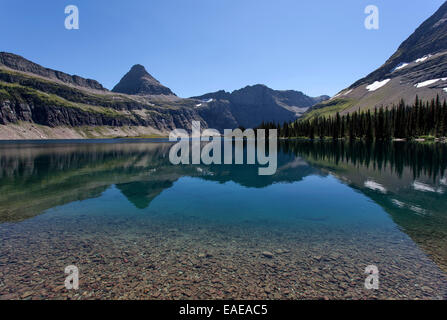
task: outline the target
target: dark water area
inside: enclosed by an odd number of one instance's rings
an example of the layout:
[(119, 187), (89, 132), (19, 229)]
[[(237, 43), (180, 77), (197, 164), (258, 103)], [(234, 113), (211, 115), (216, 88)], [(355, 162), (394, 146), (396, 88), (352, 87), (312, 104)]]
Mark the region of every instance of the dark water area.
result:
[[(280, 141), (278, 155), (278, 170), (274, 176), (259, 176), (256, 165), (172, 165), (169, 160), (170, 144), (162, 141), (122, 140), (86, 141), (0, 143), (0, 299), (314, 299), (447, 299), (447, 146), (443, 144), (426, 144), (399, 142), (382, 144)], [(79, 290), (66, 290), (64, 267), (76, 265), (80, 273)], [(379, 290), (365, 289), (365, 267), (375, 264), (379, 271)]]

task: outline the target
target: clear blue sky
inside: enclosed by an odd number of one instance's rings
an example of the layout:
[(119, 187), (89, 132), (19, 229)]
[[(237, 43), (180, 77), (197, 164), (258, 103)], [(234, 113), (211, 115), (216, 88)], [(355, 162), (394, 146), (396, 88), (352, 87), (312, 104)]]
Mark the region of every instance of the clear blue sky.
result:
[[(444, 0), (268, 0), (129, 0), (125, 1), (105, 0), (0, 0), (0, 51), (13, 52), (47, 67), (98, 80), (110, 90), (133, 64), (143, 64), (151, 74), (183, 98), (222, 89), (230, 91), (252, 84), (263, 83), (275, 89), (292, 89), (302, 91), (309, 95), (334, 94), (381, 65), (417, 27), (440, 7)], [(380, 29), (375, 32), (364, 28), (364, 9), (370, 3), (380, 8)], [(65, 30), (65, 5), (76, 4), (80, 12), (80, 30)]]

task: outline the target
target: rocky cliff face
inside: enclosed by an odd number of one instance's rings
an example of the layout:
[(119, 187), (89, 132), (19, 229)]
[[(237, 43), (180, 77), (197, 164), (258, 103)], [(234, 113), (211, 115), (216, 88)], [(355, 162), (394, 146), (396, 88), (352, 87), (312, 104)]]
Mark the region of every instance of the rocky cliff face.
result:
[[(16, 61), (12, 61), (13, 55), (9, 55), (8, 66), (0, 64), (0, 124), (5, 126), (27, 123), (43, 126), (47, 128), (68, 127), (74, 128), (89, 127), (101, 127), (106, 126), (119, 128), (140, 127), (152, 128), (161, 133), (170, 131), (175, 128), (184, 128), (189, 129), (193, 120), (201, 121), (203, 127), (207, 127), (206, 122), (195, 108), (195, 102), (178, 98), (169, 100), (156, 96), (144, 98), (111, 93), (105, 89), (92, 91), (88, 83), (97, 83), (81, 78), (75, 83), (69, 80), (71, 76), (67, 75), (63, 78), (54, 79), (53, 76), (64, 74), (59, 72), (50, 73), (47, 78), (43, 76), (42, 70), (50, 70), (31, 64), (32, 68), (25, 68), (22, 63), (25, 59), (18, 57)], [(0, 128), (0, 138), (4, 139), (9, 137), (1, 135), (6, 132), (6, 128)], [(99, 83), (94, 88), (103, 88)], [(11, 70), (15, 65), (18, 70)], [(20, 126), (14, 129), (20, 131)]]
[(194, 98), (204, 101), (212, 101), (226, 106), (226, 112), (232, 115), (237, 124), (246, 128), (253, 128), (259, 126), (263, 121), (267, 122), (272, 121), (281, 123), (292, 121), (298, 118), (309, 108), (314, 105), (329, 98), (328, 96), (323, 96), (315, 98), (307, 96), (301, 92), (291, 90), (283, 91), (274, 90), (264, 85), (256, 85), (243, 88), (230, 93), (223, 91), (219, 91), (214, 93), (210, 93)]
[(101, 110), (89, 109), (84, 110), (80, 108), (68, 107), (55, 104), (50, 104), (45, 101), (32, 100), (28, 101), (8, 100), (0, 102), (0, 124), (4, 125), (22, 122), (27, 122), (49, 127), (53, 128), (61, 126), (78, 127), (87, 126), (109, 126), (113, 127), (136, 126), (150, 127), (156, 129), (161, 132), (166, 132), (178, 128), (190, 129), (192, 120), (201, 121), (203, 127), (207, 127), (205, 120), (194, 109), (183, 108), (168, 110), (161, 108), (155, 108), (148, 110), (146, 106), (140, 105), (141, 109), (126, 110), (124, 109), (108, 113)]
[(134, 95), (174, 95), (174, 93), (168, 88), (159, 83), (160, 82), (150, 75), (142, 65), (134, 65), (131, 69), (112, 90), (114, 92), (127, 94)]
[[(143, 132), (148, 132), (145, 128), (150, 129), (158, 134), (166, 134), (173, 129), (178, 128), (190, 129), (193, 121), (200, 121), (203, 128), (214, 128), (219, 130), (232, 129), (242, 126), (246, 128), (255, 128), (265, 121), (285, 122), (294, 120), (309, 107), (326, 97), (311, 98), (297, 91), (276, 91), (262, 85), (251, 86), (229, 93), (222, 91), (188, 99), (177, 98), (171, 90), (161, 84), (147, 72), (143, 66), (137, 64), (125, 75), (111, 93), (96, 81), (69, 75), (59, 71), (45, 68), (14, 54), (0, 53), (0, 126), (0, 139), (18, 138), (34, 138), (27, 130), (34, 130), (35, 125), (44, 126), (36, 138), (49, 137), (54, 136), (42, 135), (42, 131), (51, 132), (58, 128), (64, 128), (72, 132), (87, 128), (96, 132), (103, 127), (107, 127), (107, 135), (126, 135), (129, 130), (136, 135), (142, 134), (141, 130), (136, 131), (132, 128), (143, 128)], [(98, 133), (95, 137), (100, 137), (106, 135)], [(62, 133), (56, 137), (64, 137)]]

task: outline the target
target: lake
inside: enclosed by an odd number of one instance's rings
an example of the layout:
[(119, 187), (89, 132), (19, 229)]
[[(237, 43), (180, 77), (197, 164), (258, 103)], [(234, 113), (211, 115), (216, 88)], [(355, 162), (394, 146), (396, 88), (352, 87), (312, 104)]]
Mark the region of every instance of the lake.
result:
[[(279, 141), (278, 170), (274, 176), (259, 176), (257, 165), (172, 165), (169, 160), (170, 143), (160, 140), (132, 140), (9, 142), (0, 143), (0, 299), (447, 299), (447, 145), (398, 142), (390, 143)], [(79, 268), (79, 290), (67, 290), (64, 284), (66, 267), (71, 265)], [(365, 268), (372, 265), (378, 268), (379, 289), (365, 289)]]

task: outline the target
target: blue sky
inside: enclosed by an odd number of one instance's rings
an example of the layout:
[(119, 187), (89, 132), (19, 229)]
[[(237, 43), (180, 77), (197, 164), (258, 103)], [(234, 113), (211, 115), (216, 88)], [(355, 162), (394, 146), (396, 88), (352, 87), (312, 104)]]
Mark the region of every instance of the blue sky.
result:
[[(314, 96), (324, 94), (332, 95), (380, 66), (415, 29), (441, 6), (444, 0), (311, 0), (129, 0), (125, 1), (105, 0), (0, 0), (0, 51), (13, 52), (47, 67), (98, 80), (110, 90), (135, 63), (143, 64), (151, 74), (180, 96), (187, 97), (223, 89), (229, 91), (261, 82), (275, 89), (295, 89)], [(364, 28), (365, 7), (372, 4), (380, 9), (380, 30), (368, 30)], [(78, 5), (80, 30), (66, 30), (64, 26), (66, 5)]]

